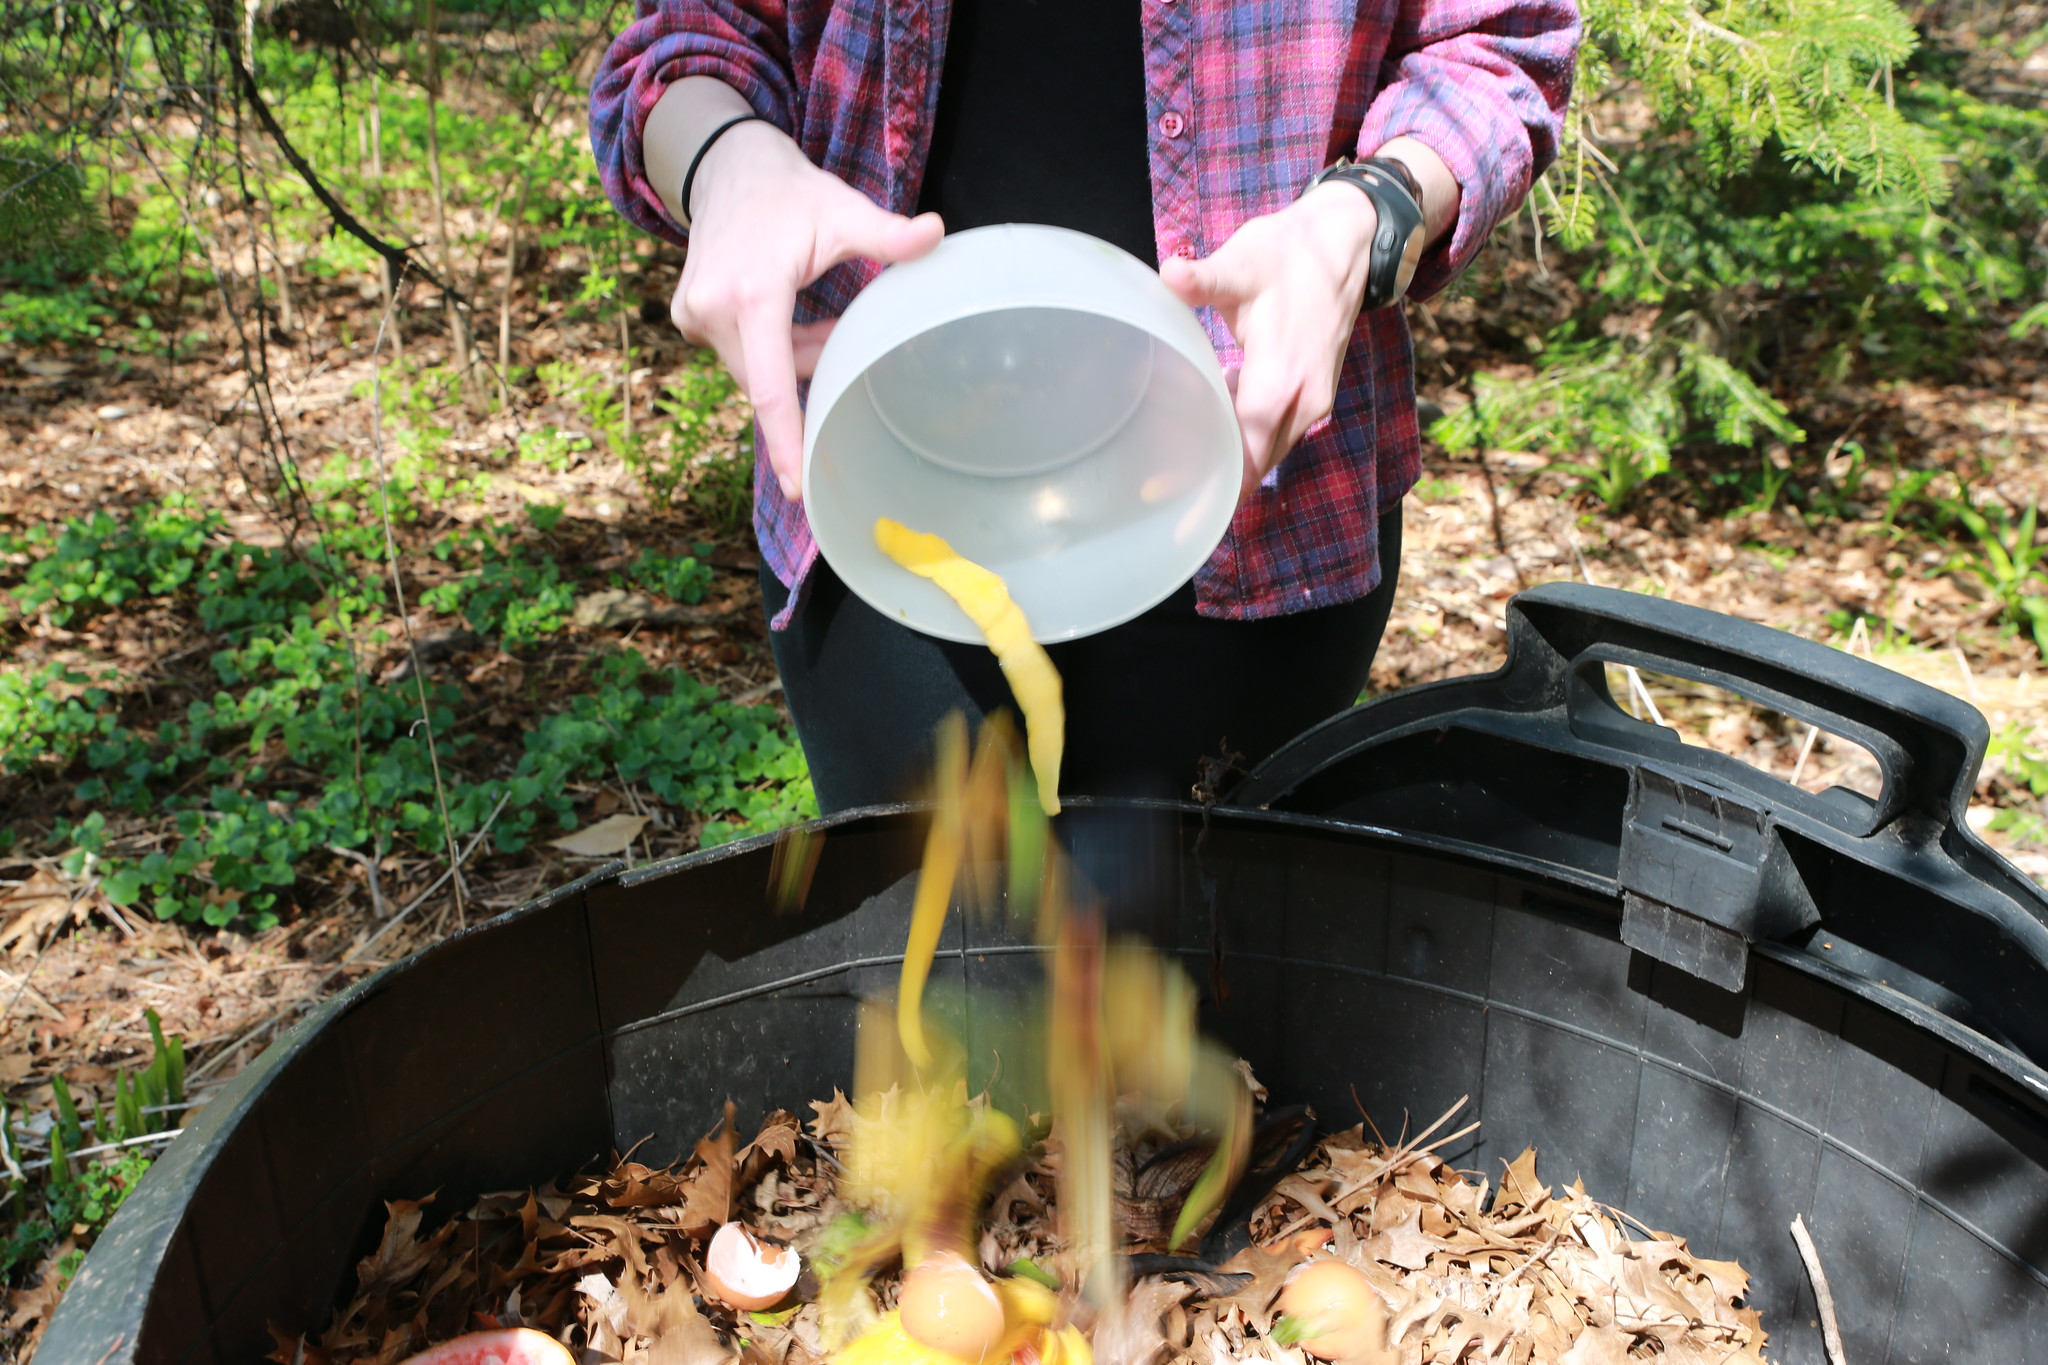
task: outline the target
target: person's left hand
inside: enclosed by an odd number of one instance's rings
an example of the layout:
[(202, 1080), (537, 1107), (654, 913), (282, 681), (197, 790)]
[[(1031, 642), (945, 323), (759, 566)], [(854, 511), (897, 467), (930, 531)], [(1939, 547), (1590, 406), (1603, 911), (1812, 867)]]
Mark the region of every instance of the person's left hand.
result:
[(1234, 383), (1235, 404), (1244, 443), (1245, 469), (1241, 497), (1247, 495), (1333, 406), (1340, 369), (1358, 316), (1366, 282), (1368, 244), (1377, 225), (1373, 201), (1353, 186), (1333, 183), (1318, 186), (1283, 210), (1247, 221), (1212, 255), (1196, 262), (1172, 256), (1160, 264), (1161, 279), (1190, 307), (1214, 306), (1243, 350), (1243, 361)]

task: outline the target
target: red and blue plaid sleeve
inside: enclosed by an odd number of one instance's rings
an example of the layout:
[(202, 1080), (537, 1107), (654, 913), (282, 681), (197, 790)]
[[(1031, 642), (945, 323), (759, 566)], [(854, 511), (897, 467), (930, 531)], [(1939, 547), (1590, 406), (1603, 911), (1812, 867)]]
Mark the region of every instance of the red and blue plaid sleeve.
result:
[(1409, 294), (1420, 299), (1443, 287), (1472, 261), (1495, 226), (1519, 206), (1537, 177), (1556, 157), (1582, 27), (1574, 0), (1407, 0), (1396, 23), (1383, 68), (1387, 81), (1369, 107), (1359, 135), (1359, 150), (1366, 155), (1397, 136), (1412, 136), (1440, 154), (1460, 183), (1463, 197), (1450, 241), (1423, 258)]
[(671, 83), (688, 76), (713, 76), (735, 89), (760, 113), (787, 131), (794, 131), (798, 97), (790, 59), (786, 0), (636, 0), (636, 18), (609, 47), (590, 88), (590, 123), (593, 148), (606, 194), (635, 226), (677, 243), (686, 241), (686, 230), (672, 217), (647, 179), (641, 138), (647, 117)]

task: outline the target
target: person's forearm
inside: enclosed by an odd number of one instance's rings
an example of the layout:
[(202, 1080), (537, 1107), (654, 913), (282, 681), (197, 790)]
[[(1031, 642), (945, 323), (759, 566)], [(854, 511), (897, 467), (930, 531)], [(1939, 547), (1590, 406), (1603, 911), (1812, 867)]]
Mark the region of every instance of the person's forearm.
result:
[(1427, 244), (1433, 245), (1448, 233), (1457, 220), (1462, 194), (1460, 185), (1446, 162), (1428, 145), (1413, 137), (1403, 136), (1389, 140), (1375, 154), (1400, 161), (1415, 178), (1420, 189)]
[(648, 180), (678, 222), (687, 224), (691, 217), (688, 206), (679, 202), (689, 165), (710, 134), (723, 122), (754, 111), (744, 97), (716, 77), (690, 76), (672, 83), (649, 113), (643, 130), (642, 147)]

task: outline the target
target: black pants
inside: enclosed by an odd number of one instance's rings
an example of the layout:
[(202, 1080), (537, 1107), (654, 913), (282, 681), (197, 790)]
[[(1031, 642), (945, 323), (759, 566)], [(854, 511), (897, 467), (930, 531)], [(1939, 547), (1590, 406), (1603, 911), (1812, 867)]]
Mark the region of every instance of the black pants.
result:
[[(1308, 727), (1352, 705), (1362, 691), (1390, 611), (1398, 568), (1401, 531), (1399, 505), (1385, 512), (1378, 527), (1383, 579), (1374, 592), (1352, 602), (1266, 619), (1236, 622), (1197, 615), (1192, 583), (1132, 622), (1092, 636), (1048, 647), (1063, 682), (1067, 729), (1061, 788), (1067, 794), (1187, 798), (1204, 774), (1204, 759), (1244, 771)], [(887, 618), (852, 594), (821, 558), (788, 630), (772, 633), (773, 651), (823, 813), (906, 799), (929, 769), (933, 728), (950, 710), (964, 711), (971, 724), (1001, 707), (1017, 710), (1006, 682), (986, 647), (938, 640)], [(764, 566), (760, 585), (770, 618), (788, 602), (788, 590)]]

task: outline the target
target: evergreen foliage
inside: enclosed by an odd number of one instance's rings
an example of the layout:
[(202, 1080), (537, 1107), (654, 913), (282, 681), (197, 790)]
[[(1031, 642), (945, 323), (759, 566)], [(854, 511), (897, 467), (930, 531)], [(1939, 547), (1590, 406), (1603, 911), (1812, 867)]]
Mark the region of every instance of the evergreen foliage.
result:
[(1822, 383), (1952, 365), (1987, 309), (2037, 297), (2048, 274), (2037, 228), (2048, 215), (2048, 111), (1993, 102), (1963, 86), (1955, 55), (1927, 44), (1892, 1), (1585, 0), (1587, 32), (1561, 161), (1535, 190), (1538, 207), (1591, 304), (1540, 341), (1535, 377), (1474, 376), (1470, 404), (1449, 414), (1433, 431), (1453, 452), (1496, 447), (1546, 453), (1600, 502), (1619, 508), (1670, 467), (1679, 447), (1744, 449), (1805, 440), (1797, 394), (1775, 378), (1793, 366)]
[(1939, 140), (1901, 114), (1895, 104), (1893, 74), (1919, 46), (1912, 24), (1891, 0), (1789, 0), (1759, 4), (1737, 0), (1583, 0), (1588, 41), (1583, 48), (1563, 160), (1562, 193), (1547, 194), (1567, 245), (1590, 242), (1598, 215), (1579, 201), (1603, 172), (1590, 112), (1624, 80), (1649, 102), (1668, 133), (1683, 131), (1699, 172), (1714, 182), (1746, 171), (1767, 149), (1832, 181), (1851, 180), (1870, 198), (1922, 207), (1943, 201), (1948, 189)]
[(113, 239), (90, 193), (81, 167), (40, 141), (18, 138), (0, 140), (0, 276), (43, 284), (99, 266)]

